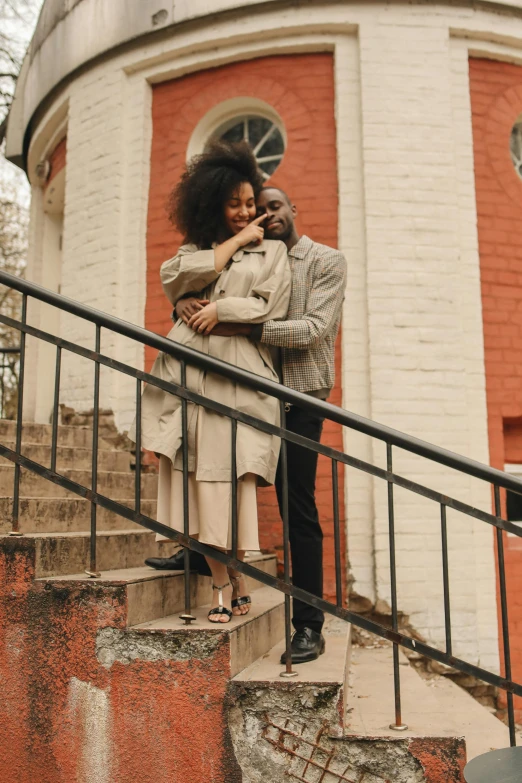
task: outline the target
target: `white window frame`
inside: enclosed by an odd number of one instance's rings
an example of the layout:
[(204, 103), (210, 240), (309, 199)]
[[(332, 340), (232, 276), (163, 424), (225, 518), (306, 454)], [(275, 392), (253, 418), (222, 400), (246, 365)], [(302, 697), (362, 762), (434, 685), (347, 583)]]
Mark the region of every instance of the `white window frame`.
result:
[[(199, 122), (193, 132), (187, 147), (187, 162), (195, 155), (202, 153), (207, 143), (217, 131), (228, 124), (231, 128), (234, 123), (246, 117), (257, 116), (262, 117), (273, 123), (279, 130), (283, 138), (285, 153), (287, 146), (287, 134), (282, 118), (274, 108), (264, 101), (256, 98), (242, 96), (229, 99), (212, 108)], [(270, 178), (266, 174), (266, 179)]]

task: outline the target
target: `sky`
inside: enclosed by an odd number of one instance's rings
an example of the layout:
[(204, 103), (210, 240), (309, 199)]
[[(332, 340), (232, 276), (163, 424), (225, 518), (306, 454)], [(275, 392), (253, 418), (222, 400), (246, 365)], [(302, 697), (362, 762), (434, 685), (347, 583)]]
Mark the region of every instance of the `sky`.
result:
[[(23, 13), (19, 18), (13, 15), (7, 19), (2, 19), (2, 32), (6, 33), (21, 54), (27, 49), (36, 24), (43, 0), (19, 0)], [(17, 167), (10, 163), (0, 153), (0, 188), (15, 189), (19, 200), (27, 206), (30, 196), (30, 190), (26, 175)], [(12, 0), (12, 4), (16, 6), (17, 0)]]

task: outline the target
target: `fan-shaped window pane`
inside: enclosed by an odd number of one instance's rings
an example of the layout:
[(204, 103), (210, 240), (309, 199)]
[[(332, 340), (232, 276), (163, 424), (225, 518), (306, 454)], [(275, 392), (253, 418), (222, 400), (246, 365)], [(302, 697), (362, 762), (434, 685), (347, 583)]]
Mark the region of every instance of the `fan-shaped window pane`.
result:
[(251, 145), (265, 180), (269, 178), (277, 168), (281, 161), (285, 151), (284, 137), (281, 130), (275, 122), (265, 117), (248, 115), (236, 118), (222, 125), (213, 136), (231, 142), (236, 142), (244, 139)]
[(226, 132), (222, 134), (221, 138), (226, 141), (233, 142), (237, 142), (243, 140), (244, 132), (243, 123), (238, 123), (240, 124), (235, 125)]

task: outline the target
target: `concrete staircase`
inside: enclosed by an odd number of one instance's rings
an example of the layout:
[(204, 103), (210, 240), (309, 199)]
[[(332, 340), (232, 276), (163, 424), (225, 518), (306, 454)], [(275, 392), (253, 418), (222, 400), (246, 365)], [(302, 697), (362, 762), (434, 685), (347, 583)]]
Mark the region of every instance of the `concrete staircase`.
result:
[[(191, 601), (196, 621), (188, 627), (178, 618), (184, 607), (184, 577), (180, 572), (157, 572), (142, 565), (146, 556), (173, 551), (173, 543), (156, 544), (154, 534), (100, 509), (98, 539), (99, 579), (88, 579), (90, 503), (23, 471), (20, 512), (21, 537), (9, 537), (13, 465), (0, 460), (0, 679), (3, 689), (0, 716), (4, 742), (0, 762), (0, 780), (4, 783), (132, 783), (264, 783), (357, 781), (364, 783), (460, 782), (467, 749), (473, 755), (507, 744), (507, 729), (452, 682), (426, 683), (403, 659), (403, 716), (410, 729), (400, 736), (387, 728), (393, 717), (393, 683), (390, 647), (353, 648), (349, 625), (332, 618), (326, 624), (327, 650), (318, 661), (296, 667), (296, 678), (281, 678), (284, 629), (283, 594), (251, 580), (253, 604), (250, 613), (225, 625), (211, 625), (206, 618), (211, 591), (209, 578), (190, 575)], [(129, 453), (101, 441), (99, 484), (113, 498), (131, 505), (135, 482)], [(91, 431), (76, 427), (59, 427), (58, 469), (82, 483), (89, 481)], [(50, 427), (28, 424), (23, 429), (23, 454), (50, 465)], [(153, 517), (155, 512), (156, 475), (144, 474), (142, 483), (143, 507)], [(275, 576), (276, 556), (260, 554), (250, 562)], [(14, 423), (0, 421), (0, 443), (14, 445)]]

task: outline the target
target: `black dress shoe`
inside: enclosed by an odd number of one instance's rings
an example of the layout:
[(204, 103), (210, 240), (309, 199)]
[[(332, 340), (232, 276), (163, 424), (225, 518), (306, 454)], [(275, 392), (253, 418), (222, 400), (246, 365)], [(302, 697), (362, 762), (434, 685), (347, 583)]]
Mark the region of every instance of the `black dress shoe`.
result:
[[(168, 558), (161, 558), (153, 557), (145, 559), (145, 564), (157, 570), (177, 570), (181, 571), (185, 569), (184, 560), (184, 549), (182, 548), (174, 555)], [(211, 572), (206, 560), (203, 555), (190, 549), (189, 554), (190, 571), (195, 571), (201, 575), (207, 576), (211, 576)]]
[[(295, 631), (291, 643), (291, 657), (292, 663), (297, 664), (315, 660), (325, 652), (325, 640), (322, 634), (315, 631), (307, 627)], [(286, 650), (282, 655), (280, 661), (282, 664), (286, 664)]]

